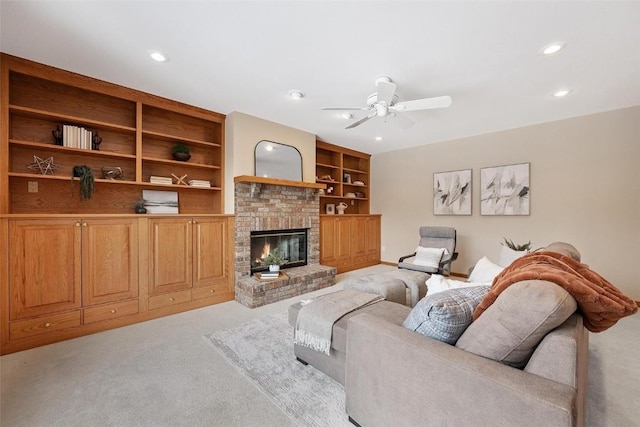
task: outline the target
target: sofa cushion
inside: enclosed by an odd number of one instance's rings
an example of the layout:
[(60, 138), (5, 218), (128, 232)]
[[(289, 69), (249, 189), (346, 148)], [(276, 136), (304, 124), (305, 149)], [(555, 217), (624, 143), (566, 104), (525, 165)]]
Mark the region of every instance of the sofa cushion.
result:
[(527, 251), (517, 251), (512, 249), (505, 245), (502, 244), (497, 264), (502, 267), (506, 267), (512, 263), (512, 262), (528, 253)]
[(417, 246), (416, 250), (416, 254), (413, 263), (417, 265), (433, 268), (437, 269), (444, 254), (449, 252), (444, 248), (430, 248)]
[(431, 338), (450, 344), (455, 344), (458, 339), (471, 322), (474, 309), (485, 296), (489, 290), (489, 286), (476, 286), (446, 290), (426, 297), (420, 300), (403, 323), (404, 327)]
[(427, 295), (433, 295), (433, 294), (451, 289), (454, 289), (470, 287), (486, 285), (487, 286), (491, 285), (491, 282), (481, 283), (472, 282), (466, 281), (461, 281), (453, 279), (448, 278), (444, 276), (436, 274), (432, 274), (425, 282), (427, 289)]
[(540, 280), (526, 280), (512, 285), (503, 291), (492, 305), (466, 329), (456, 344), (461, 349), (519, 368), (524, 367), (538, 344), (546, 334), (564, 322), (577, 308), (577, 303), (571, 295), (561, 287), (551, 282)]
[(491, 283), (498, 274), (502, 272), (503, 268), (490, 261), (487, 257), (483, 257), (477, 262), (472, 271), (468, 279), (468, 282)]

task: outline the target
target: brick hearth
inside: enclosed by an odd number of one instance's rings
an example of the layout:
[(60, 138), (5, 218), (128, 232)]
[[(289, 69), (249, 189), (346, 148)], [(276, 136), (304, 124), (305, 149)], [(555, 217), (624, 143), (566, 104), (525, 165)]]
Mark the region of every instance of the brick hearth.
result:
[[(294, 182), (288, 185), (286, 181), (265, 179), (263, 184), (257, 177), (247, 177), (251, 182), (243, 181), (243, 177), (236, 177), (235, 189), (235, 300), (248, 307), (253, 308), (323, 288), (335, 284), (336, 268), (319, 265), (319, 196), (317, 187)], [(282, 270), (289, 278), (261, 282), (250, 275), (250, 231), (259, 231), (289, 229), (308, 228), (307, 249), (308, 265)]]

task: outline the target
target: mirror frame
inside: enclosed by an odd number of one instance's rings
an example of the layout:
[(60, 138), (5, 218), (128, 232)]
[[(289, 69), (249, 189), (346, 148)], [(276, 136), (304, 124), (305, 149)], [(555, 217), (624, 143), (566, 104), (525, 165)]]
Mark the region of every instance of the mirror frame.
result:
[[(268, 144), (272, 144), (275, 146), (280, 146), (289, 149), (293, 149), (297, 155), (297, 159), (291, 159), (291, 168), (298, 168), (298, 170), (293, 170), (291, 175), (296, 174), (297, 178), (292, 179), (290, 175), (278, 176), (277, 170), (278, 168), (272, 170), (277, 172), (275, 173), (267, 173), (268, 178), (291, 180), (292, 181), (303, 181), (303, 165), (302, 156), (299, 150), (294, 146), (264, 139), (259, 141), (254, 148), (254, 176), (264, 176), (264, 171), (261, 169), (259, 175), (259, 162), (260, 160), (264, 167), (264, 158), (259, 157), (259, 151), (263, 143)], [(294, 154), (292, 150), (290, 154)]]

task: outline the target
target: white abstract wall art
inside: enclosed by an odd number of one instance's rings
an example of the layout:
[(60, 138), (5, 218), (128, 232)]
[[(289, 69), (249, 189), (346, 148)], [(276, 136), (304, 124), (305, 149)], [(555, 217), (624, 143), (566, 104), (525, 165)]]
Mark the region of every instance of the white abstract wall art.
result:
[(471, 195), (472, 173), (471, 169), (455, 171), (435, 173), (433, 182), (434, 190), (434, 215), (471, 215)]
[(481, 215), (530, 215), (530, 163), (523, 163), (496, 167), (482, 168), (480, 172), (481, 199), (480, 201)]

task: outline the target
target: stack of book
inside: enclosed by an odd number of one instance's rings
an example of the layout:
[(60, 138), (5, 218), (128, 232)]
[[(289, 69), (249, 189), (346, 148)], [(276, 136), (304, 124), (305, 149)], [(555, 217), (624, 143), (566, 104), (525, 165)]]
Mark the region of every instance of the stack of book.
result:
[(90, 150), (92, 149), (93, 145), (92, 143), (93, 133), (85, 128), (72, 125), (63, 125), (63, 146), (66, 147), (83, 149)]
[(209, 188), (211, 187), (211, 183), (210, 181), (202, 180), (189, 180), (188, 182), (189, 186), (201, 187), (205, 187)]
[(167, 184), (171, 185), (173, 182), (171, 177), (154, 176), (150, 176), (150, 183), (159, 184)]
[(280, 274), (280, 272), (278, 271), (273, 272), (269, 271), (265, 271), (260, 273), (259, 274), (261, 279), (267, 279), (274, 278), (278, 278)]

